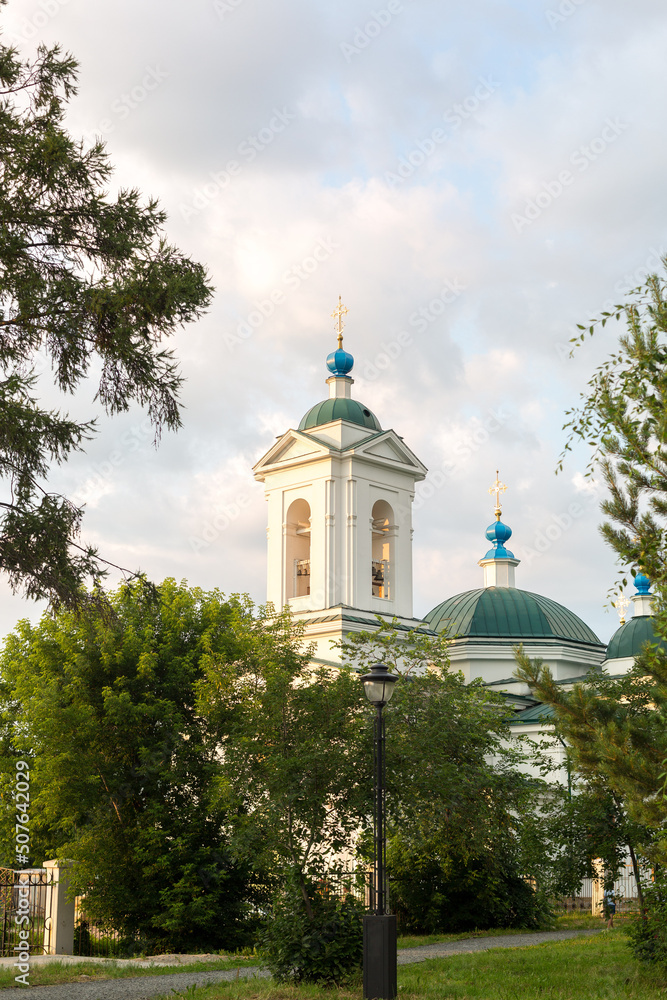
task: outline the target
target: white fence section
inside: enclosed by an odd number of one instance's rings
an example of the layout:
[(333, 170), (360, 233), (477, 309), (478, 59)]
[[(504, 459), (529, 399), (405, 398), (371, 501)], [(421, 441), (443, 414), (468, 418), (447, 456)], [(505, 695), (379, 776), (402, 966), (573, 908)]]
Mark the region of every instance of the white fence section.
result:
[[(616, 905), (616, 912), (626, 912), (638, 909), (638, 897), (637, 884), (631, 864), (627, 863), (622, 873), (614, 884), (614, 898)], [(591, 911), (593, 915), (601, 915), (603, 911), (603, 893), (604, 887), (602, 878), (591, 880), (584, 880), (592, 886), (590, 891), (591, 899)], [(645, 880), (650, 880), (650, 872), (645, 872), (644, 876)], [(598, 862), (598, 869), (601, 874), (601, 867)], [(582, 895), (585, 894), (582, 888)]]

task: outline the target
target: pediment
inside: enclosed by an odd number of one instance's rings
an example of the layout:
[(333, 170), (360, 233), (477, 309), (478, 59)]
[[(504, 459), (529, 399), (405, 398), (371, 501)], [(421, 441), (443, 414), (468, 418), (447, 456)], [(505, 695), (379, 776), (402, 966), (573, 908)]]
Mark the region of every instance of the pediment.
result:
[(418, 478), (423, 478), (427, 472), (426, 468), (409, 448), (404, 443), (392, 429), (380, 435), (376, 436), (354, 449), (356, 454), (365, 456), (380, 461), (384, 464), (390, 464), (409, 468), (419, 473)]
[(404, 449), (399, 449), (391, 439), (386, 439), (374, 445), (368, 447), (364, 450), (366, 454), (384, 458), (404, 464), (411, 464), (407, 455)]
[(281, 442), (282, 446), (278, 452), (273, 454), (271, 464), (276, 464), (285, 461), (289, 461), (307, 456), (322, 450), (311, 440), (305, 440), (298, 438), (293, 438), (289, 440)]
[(323, 443), (307, 435), (295, 430), (290, 430), (280, 438), (275, 443), (255, 465), (253, 469), (256, 478), (261, 479), (265, 469), (291, 465), (295, 463), (319, 458), (330, 455), (330, 449)]

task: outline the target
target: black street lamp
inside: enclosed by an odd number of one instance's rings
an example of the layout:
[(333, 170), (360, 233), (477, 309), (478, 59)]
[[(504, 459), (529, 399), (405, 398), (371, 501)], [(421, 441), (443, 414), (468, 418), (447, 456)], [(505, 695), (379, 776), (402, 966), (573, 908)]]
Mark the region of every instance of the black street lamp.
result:
[(387, 913), (386, 868), (385, 779), (385, 732), (383, 712), (384, 705), (390, 700), (397, 678), (383, 663), (372, 665), (369, 673), (362, 676), (365, 692), (370, 702), (376, 706), (375, 737), (374, 866), (373, 906), (375, 913), (364, 917), (363, 926), (363, 959), (364, 999), (369, 1000), (393, 1000), (397, 995), (397, 942), (396, 917)]

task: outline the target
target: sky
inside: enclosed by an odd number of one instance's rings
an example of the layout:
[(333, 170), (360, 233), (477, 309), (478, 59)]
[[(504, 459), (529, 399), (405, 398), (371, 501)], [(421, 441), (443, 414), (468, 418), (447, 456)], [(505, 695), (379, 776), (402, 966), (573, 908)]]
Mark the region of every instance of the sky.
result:
[[(98, 432), (85, 451), (54, 472), (51, 484), (86, 506), (82, 536), (116, 564), (203, 587), (265, 599), (266, 503), (250, 468), (312, 405), (327, 396), (325, 358), (335, 345), (333, 310), (341, 294), (348, 311), (344, 345), (355, 357), (353, 394), (400, 435), (431, 471), (417, 491), (414, 515), (414, 611), (419, 617), (452, 594), (481, 586), (486, 527), (494, 520), (490, 488), (498, 468), (505, 485), (503, 520), (512, 527), (518, 587), (553, 598), (579, 614), (605, 642), (619, 624), (608, 597), (621, 571), (597, 530), (604, 489), (585, 477), (587, 453), (579, 448), (556, 477), (567, 414), (622, 332), (608, 325), (569, 357), (576, 328), (626, 296), (666, 254), (667, 9), (661, 0), (518, 0), (514, 2), (427, 0), (282, 0), (12, 0), (0, 13), (3, 38), (29, 56), (40, 42), (60, 44), (80, 62), (79, 93), (69, 106), (66, 125), (76, 137), (103, 137), (115, 169), (111, 187), (134, 187), (158, 199), (168, 215), (166, 234), (182, 251), (206, 265), (216, 290), (210, 312), (172, 338), (185, 377), (183, 427), (154, 447), (152, 430), (140, 408), (108, 420), (94, 401), (94, 379), (58, 404), (82, 420), (98, 415)], [(0, 585), (0, 635), (41, 609)], [(42, 398), (53, 405), (48, 367), (42, 366)]]

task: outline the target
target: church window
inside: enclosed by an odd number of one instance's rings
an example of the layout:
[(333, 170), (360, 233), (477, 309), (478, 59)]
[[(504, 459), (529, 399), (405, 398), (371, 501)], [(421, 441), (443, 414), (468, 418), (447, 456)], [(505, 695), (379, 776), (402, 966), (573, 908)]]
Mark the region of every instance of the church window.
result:
[(374, 505), (372, 511), (372, 563), (371, 567), (372, 587), (372, 595), (377, 598), (390, 599), (392, 595), (393, 551), (394, 540), (393, 536), (394, 518), (393, 511), (390, 505), (384, 500), (378, 500)]
[(307, 501), (303, 499), (297, 499), (290, 505), (287, 515), (287, 542), (286, 553), (287, 595), (288, 599), (304, 597), (310, 595), (310, 560), (311, 538), (311, 514), (310, 507)]

